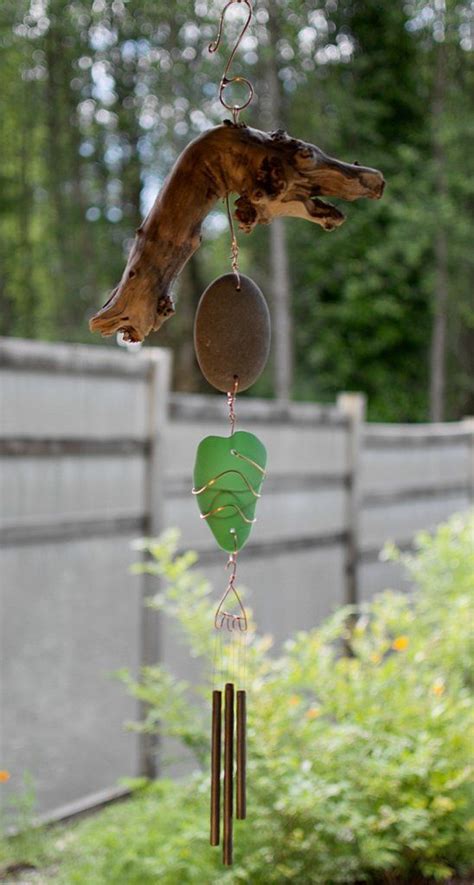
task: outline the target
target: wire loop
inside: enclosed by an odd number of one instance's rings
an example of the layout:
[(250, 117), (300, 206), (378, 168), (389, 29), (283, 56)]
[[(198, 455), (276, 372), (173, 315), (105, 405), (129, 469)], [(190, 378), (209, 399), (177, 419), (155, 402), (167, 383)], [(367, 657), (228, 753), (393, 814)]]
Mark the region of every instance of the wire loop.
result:
[[(237, 51), (250, 24), (253, 13), (252, 4), (251, 0), (230, 0), (225, 6), (221, 14), (217, 38), (209, 44), (208, 48), (210, 53), (214, 53), (218, 50), (222, 37), (224, 21), (227, 11), (234, 3), (245, 4), (248, 10), (248, 15), (246, 20), (228, 59), (219, 87), (219, 99), (222, 105), (232, 113), (233, 120), (234, 124), (237, 124), (240, 112), (249, 106), (254, 96), (254, 89), (252, 83), (246, 78), (240, 75), (232, 77), (227, 77)], [(237, 83), (244, 84), (248, 91), (248, 95), (246, 101), (241, 104), (229, 104), (225, 99), (224, 94), (226, 89), (230, 86)]]
[[(236, 578), (237, 562), (237, 550), (230, 555), (225, 569), (231, 569), (231, 573), (229, 578), (227, 587), (216, 611), (214, 623), (217, 630), (222, 630), (224, 625), (230, 633), (238, 629), (241, 632), (247, 632), (248, 626), (247, 615), (243, 604), (234, 584)], [(237, 606), (237, 614), (225, 609), (224, 606), (230, 595)]]

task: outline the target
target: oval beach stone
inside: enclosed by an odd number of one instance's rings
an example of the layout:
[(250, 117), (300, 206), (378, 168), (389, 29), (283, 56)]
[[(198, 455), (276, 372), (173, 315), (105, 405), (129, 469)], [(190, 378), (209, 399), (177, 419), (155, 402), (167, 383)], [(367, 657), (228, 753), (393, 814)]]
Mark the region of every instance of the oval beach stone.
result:
[(247, 276), (240, 274), (240, 290), (237, 289), (236, 278), (232, 272), (218, 278), (208, 286), (200, 299), (196, 313), (194, 328), (194, 342), (196, 355), (201, 371), (208, 382), (222, 392), (232, 391), (238, 377), (238, 392), (245, 390), (257, 380), (264, 368), (269, 354), (271, 334), (270, 314), (264, 296), (256, 284)]

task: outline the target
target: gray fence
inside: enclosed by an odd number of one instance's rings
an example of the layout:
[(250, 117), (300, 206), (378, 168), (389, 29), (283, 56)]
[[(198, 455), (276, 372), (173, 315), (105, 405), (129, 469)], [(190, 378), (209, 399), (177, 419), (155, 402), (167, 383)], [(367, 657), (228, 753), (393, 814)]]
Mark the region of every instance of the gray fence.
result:
[[(169, 394), (169, 353), (153, 349), (131, 354), (104, 348), (58, 345), (4, 339), (0, 341), (0, 560), (1, 700), (0, 767), (12, 771), (12, 790), (25, 768), (35, 777), (42, 811), (59, 815), (96, 803), (119, 792), (116, 779), (150, 767), (149, 747), (122, 729), (124, 720), (137, 718), (138, 710), (112, 676), (115, 669), (161, 658), (185, 675), (190, 667), (183, 650), (141, 603), (153, 587), (147, 579), (130, 576), (128, 568), (137, 555), (131, 548), (132, 539), (176, 524), (182, 531), (182, 546), (199, 550), (202, 567), (216, 585), (216, 594), (223, 589), (225, 556), (219, 552), (190, 495), (192, 467), (198, 442), (205, 434), (227, 434), (225, 398)], [(239, 425), (259, 434), (269, 451), (268, 473), (254, 531), (239, 564), (239, 580), (252, 589), (251, 603), (260, 627), (280, 639), (300, 627), (313, 625), (339, 604), (365, 598), (385, 586), (402, 584), (395, 567), (379, 561), (379, 550), (387, 538), (408, 546), (416, 529), (428, 528), (471, 503), (473, 492), (473, 426), (468, 422), (448, 425), (402, 426), (365, 425), (363, 397), (343, 394), (334, 407), (239, 399)]]

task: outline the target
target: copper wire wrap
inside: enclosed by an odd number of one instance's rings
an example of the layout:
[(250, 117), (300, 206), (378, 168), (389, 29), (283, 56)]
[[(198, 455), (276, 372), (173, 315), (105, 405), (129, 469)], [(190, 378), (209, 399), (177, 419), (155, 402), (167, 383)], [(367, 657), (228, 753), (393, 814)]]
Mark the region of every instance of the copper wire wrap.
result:
[(236, 457), (241, 459), (250, 464), (259, 471), (265, 478), (266, 474), (266, 470), (259, 465), (256, 461), (240, 453), (236, 450), (232, 448), (231, 454)]
[[(215, 496), (210, 510), (200, 515), (200, 519), (206, 519), (219, 513), (223, 513), (230, 508), (233, 512), (238, 514), (246, 524), (254, 524), (256, 519), (249, 519), (245, 514), (241, 507), (235, 502), (227, 502), (219, 506), (218, 501), (222, 493), (236, 497), (245, 489), (240, 490), (224, 489), (217, 487)], [(228, 469), (216, 475), (209, 480), (201, 487), (192, 489), (192, 494), (197, 496), (210, 489), (221, 479), (227, 475), (234, 474), (239, 476), (247, 490), (257, 499), (261, 498), (261, 493), (257, 492), (250, 482), (241, 471), (234, 469)], [(265, 469), (252, 459), (240, 453), (236, 449), (232, 449), (231, 454), (238, 459), (242, 460), (249, 464), (260, 472), (264, 478), (266, 474)], [(232, 413), (231, 423), (232, 429), (235, 425), (235, 413)]]
[[(246, 477), (238, 470), (230, 470), (230, 469), (221, 472), (214, 477), (202, 486), (201, 488), (192, 490), (192, 495), (198, 495), (205, 491), (210, 489), (219, 479), (229, 474), (237, 474), (243, 481), (247, 488), (255, 498), (260, 498), (261, 494), (256, 491)], [(204, 515), (200, 514), (202, 518), (206, 518), (209, 514)], [(230, 493), (231, 490), (225, 490)], [(230, 507), (235, 505), (226, 505)]]
[(225, 198), (228, 221), (231, 240), (231, 267), (236, 279), (236, 290), (241, 291), (241, 283), (239, 269), (239, 247), (237, 239), (230, 205), (229, 194), (227, 194)]
[(223, 818), (223, 862), (226, 867), (232, 865), (233, 859), (233, 774), (234, 752), (234, 683), (226, 683), (225, 688), (224, 737), (224, 795)]
[[(221, 505), (211, 508), (211, 510), (204, 514), (201, 514), (201, 519), (207, 519), (211, 516), (224, 512), (230, 508), (234, 514), (237, 513), (243, 521), (247, 524), (254, 524), (256, 521), (256, 519), (251, 519), (247, 518), (242, 509), (235, 503), (228, 503), (224, 505)], [(216, 499), (220, 496), (217, 494)]]
[[(256, 519), (249, 519), (237, 502), (227, 502), (221, 505), (217, 504), (222, 493), (236, 497), (246, 489), (224, 489), (217, 487), (215, 496), (213, 500), (210, 510), (205, 513), (201, 513), (200, 518), (206, 519), (219, 513), (222, 513), (230, 509), (239, 515), (246, 524), (254, 524)], [(228, 475), (234, 474), (239, 476), (247, 490), (257, 499), (261, 498), (261, 493), (257, 492), (245, 475), (239, 470), (232, 468), (221, 472), (210, 479), (201, 488), (192, 488), (192, 495), (197, 496), (210, 489), (221, 479)], [(232, 456), (249, 464), (261, 473), (265, 479), (266, 471), (257, 462), (232, 448), (231, 452)], [(231, 434), (233, 434), (236, 420), (232, 405), (230, 408)], [(232, 395), (228, 393), (228, 398)]]
[(238, 690), (236, 694), (236, 818), (241, 820), (246, 818), (246, 692), (243, 690)]
[(220, 839), (220, 816), (221, 762), (221, 743), (222, 721), (222, 692), (218, 690), (214, 690), (212, 696), (212, 726), (211, 749), (211, 794), (210, 817), (210, 842), (211, 846), (215, 846), (219, 845)]
[(227, 401), (229, 412), (230, 432), (231, 437), (235, 431), (236, 417), (235, 406), (236, 398), (238, 390), (239, 383), (239, 379), (238, 375), (234, 375), (233, 378), (234, 382), (232, 390), (227, 392)]

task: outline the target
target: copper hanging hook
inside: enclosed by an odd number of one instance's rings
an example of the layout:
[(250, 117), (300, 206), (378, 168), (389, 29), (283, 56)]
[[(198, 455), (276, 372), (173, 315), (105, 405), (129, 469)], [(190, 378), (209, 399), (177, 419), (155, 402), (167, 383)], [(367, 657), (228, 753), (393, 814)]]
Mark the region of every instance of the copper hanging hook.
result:
[[(210, 53), (215, 53), (218, 49), (221, 41), (225, 16), (227, 11), (234, 3), (245, 4), (248, 10), (248, 16), (233, 48), (226, 65), (220, 82), (219, 91), (219, 99), (222, 105), (232, 113), (234, 123), (237, 123), (240, 112), (249, 106), (253, 98), (254, 92), (253, 86), (248, 79), (240, 75), (228, 78), (228, 74), (236, 53), (249, 26), (252, 18), (253, 12), (251, 0), (230, 0), (225, 6), (221, 14), (218, 33), (216, 40), (211, 42), (208, 48)], [(226, 88), (235, 83), (242, 83), (248, 88), (248, 96), (246, 101), (242, 105), (234, 104), (229, 104), (225, 101), (224, 94)]]

